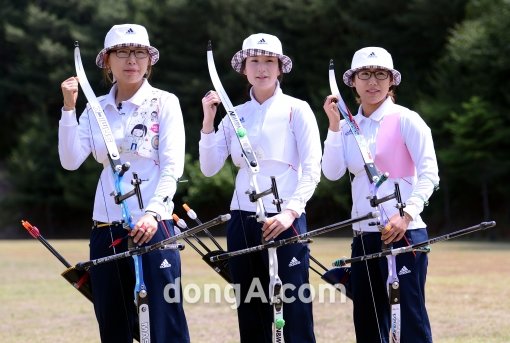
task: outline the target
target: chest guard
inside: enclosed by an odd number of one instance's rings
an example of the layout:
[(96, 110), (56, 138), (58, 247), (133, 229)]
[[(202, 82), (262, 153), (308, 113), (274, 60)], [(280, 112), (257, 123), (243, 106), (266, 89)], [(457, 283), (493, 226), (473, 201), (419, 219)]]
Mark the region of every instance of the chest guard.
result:
[(376, 151), (374, 161), (378, 169), (383, 173), (388, 172), (390, 178), (398, 178), (414, 176), (416, 172), (414, 164), (401, 133), (400, 114), (397, 113), (384, 116), (377, 134), (376, 141)]
[[(236, 110), (247, 131), (249, 139), (258, 161), (269, 160), (281, 162), (297, 168), (299, 164), (299, 157), (296, 142), (292, 128), (293, 111), (290, 98), (285, 95), (281, 95), (262, 113), (253, 113), (248, 110), (250, 106), (246, 104), (239, 106)], [(237, 137), (230, 137), (232, 147), (231, 156), (235, 165), (242, 168), (244, 164), (241, 150)]]

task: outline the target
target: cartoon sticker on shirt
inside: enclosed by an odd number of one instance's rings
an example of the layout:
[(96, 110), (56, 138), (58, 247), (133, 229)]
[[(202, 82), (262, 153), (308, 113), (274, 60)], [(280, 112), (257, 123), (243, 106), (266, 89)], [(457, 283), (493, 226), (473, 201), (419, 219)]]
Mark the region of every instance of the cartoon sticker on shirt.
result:
[(147, 127), (143, 124), (136, 124), (131, 131), (131, 143), (130, 150), (132, 151), (136, 151), (139, 143), (147, 134)]
[[(121, 146), (122, 152), (131, 153), (143, 157), (153, 159), (157, 165), (159, 161), (158, 148), (159, 150), (159, 132), (160, 128), (159, 117), (159, 97), (153, 95), (149, 98), (145, 99), (140, 107), (130, 115), (129, 119), (126, 124), (126, 136)], [(157, 91), (155, 94), (159, 94)]]

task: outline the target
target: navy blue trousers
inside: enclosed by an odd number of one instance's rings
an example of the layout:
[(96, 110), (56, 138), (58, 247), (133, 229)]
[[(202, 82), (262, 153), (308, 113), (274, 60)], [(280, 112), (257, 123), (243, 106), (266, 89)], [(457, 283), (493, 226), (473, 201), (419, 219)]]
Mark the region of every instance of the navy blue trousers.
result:
[[(386, 287), (386, 282), (388, 274), (387, 257), (367, 261), (373, 293), (373, 299), (367, 272), (367, 265), (363, 262), (353, 263), (351, 267), (351, 279), (354, 309), (353, 314), (357, 343), (371, 343), (380, 342), (387, 343), (389, 339), (390, 317), (391, 312)], [(428, 257), (426, 253), (416, 252), (396, 255), (396, 266), (400, 287), (401, 327), (401, 343), (432, 343), (432, 336), (429, 320), (425, 304), (425, 286), (428, 262)], [(368, 233), (353, 239), (352, 248), (352, 257), (373, 253), (381, 251), (382, 242), (380, 233)], [(425, 241), (428, 237), (426, 229), (419, 229), (415, 230), (408, 230), (405, 235), (407, 242), (404, 238), (392, 246), (396, 248)]]
[[(181, 299), (177, 299), (177, 291), (182, 298), (180, 279), (181, 273), (180, 255), (178, 251), (170, 250), (158, 250), (142, 255), (143, 275), (149, 298), (151, 343), (190, 342), (189, 333)], [(138, 326), (136, 308), (134, 304), (134, 294), (135, 278), (133, 257), (123, 259), (95, 266), (90, 270), (95, 312), (99, 327), (101, 341), (105, 343), (133, 343), (133, 328)], [(125, 236), (128, 232), (119, 225), (108, 227), (92, 229), (90, 244), (90, 258), (94, 259), (126, 251), (127, 247), (127, 239), (113, 249), (109, 247), (112, 241)], [(174, 235), (173, 225), (171, 221), (161, 221), (155, 235), (148, 244), (153, 244)]]
[[(268, 292), (269, 290), (268, 252), (265, 250), (258, 252), (239, 256), (229, 259), (229, 265), (232, 278), (234, 284), (240, 286), (240, 294), (236, 294), (238, 301), (238, 319), (241, 343), (257, 343), (272, 342), (273, 309), (269, 302)], [(292, 244), (277, 248), (278, 264), (278, 273), (284, 287), (284, 295), (287, 300), (283, 306), (283, 317), (285, 321), (284, 332), (284, 339), (286, 343), (314, 343), (312, 303), (309, 288), (309, 250), (307, 246), (302, 244)], [(227, 227), (227, 242), (229, 252), (261, 244), (262, 237), (261, 224), (251, 217), (254, 213), (236, 210), (231, 212), (232, 217), (229, 221)], [(299, 234), (306, 232), (306, 215), (295, 220), (293, 226)], [(297, 234), (292, 227), (279, 235), (276, 240), (287, 238)], [(263, 296), (250, 296), (250, 286), (254, 292), (263, 292), (265, 297), (268, 301), (264, 301)], [(307, 287), (301, 289), (303, 302), (299, 297), (299, 288), (303, 285)], [(258, 287), (254, 282), (260, 282)]]

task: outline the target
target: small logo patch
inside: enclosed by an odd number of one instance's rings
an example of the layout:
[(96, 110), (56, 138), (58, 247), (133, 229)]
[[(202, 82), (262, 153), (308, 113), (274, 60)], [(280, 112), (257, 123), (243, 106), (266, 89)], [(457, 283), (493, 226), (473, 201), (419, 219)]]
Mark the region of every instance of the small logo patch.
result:
[(373, 58), (377, 57), (375, 53), (373, 52), (371, 52), (368, 56), (368, 58)]
[(405, 266), (403, 266), (399, 272), (398, 275), (403, 275), (411, 273), (411, 271)]
[(294, 257), (293, 257), (289, 263), (288, 266), (291, 267), (295, 266), (300, 264), (301, 262)]
[(168, 259), (164, 259), (161, 264), (160, 267), (160, 269), (166, 268), (170, 268), (171, 266), (171, 264), (166, 260)]
[(264, 38), (260, 39), (257, 43), (258, 44), (266, 44), (266, 42)]

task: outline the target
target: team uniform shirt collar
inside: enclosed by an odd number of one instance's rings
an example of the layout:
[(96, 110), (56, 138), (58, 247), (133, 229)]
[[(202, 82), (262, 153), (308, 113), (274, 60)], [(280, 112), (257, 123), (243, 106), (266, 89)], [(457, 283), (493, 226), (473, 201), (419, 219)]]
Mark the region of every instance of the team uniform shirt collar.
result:
[[(152, 87), (145, 78), (141, 86), (133, 96), (129, 99), (123, 102), (128, 102), (132, 104), (137, 107), (141, 106), (143, 102), (147, 97)], [(117, 108), (118, 105), (115, 100), (118, 87), (115, 83), (110, 90), (110, 92), (106, 95), (105, 100), (106, 102), (105, 107), (110, 106)]]
[(358, 112), (356, 116), (356, 120), (360, 123), (365, 120), (369, 120), (374, 121), (379, 123), (383, 118), (385, 114), (389, 113), (388, 111), (394, 104), (391, 98), (391, 97), (388, 96), (384, 102), (368, 117), (364, 116), (362, 111), (362, 107), (360, 105), (358, 111)]
[(277, 96), (283, 93), (280, 87), (280, 85), (279, 81), (276, 81), (276, 87), (274, 92), (272, 96), (261, 104), (257, 101), (253, 94), (253, 87), (250, 88), (250, 90), (249, 94), (252, 101), (252, 103), (257, 104), (261, 106), (267, 106), (271, 104)]

